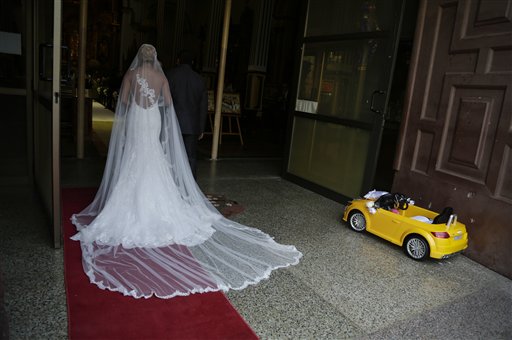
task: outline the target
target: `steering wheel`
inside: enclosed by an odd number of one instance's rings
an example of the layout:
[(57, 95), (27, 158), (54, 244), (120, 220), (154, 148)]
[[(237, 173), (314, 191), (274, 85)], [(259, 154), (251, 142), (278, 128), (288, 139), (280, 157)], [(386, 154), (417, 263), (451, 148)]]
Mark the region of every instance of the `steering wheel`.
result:
[(394, 196), (395, 206), (397, 209), (406, 210), (408, 209), (409, 205), (409, 198), (404, 195), (405, 194), (395, 193)]

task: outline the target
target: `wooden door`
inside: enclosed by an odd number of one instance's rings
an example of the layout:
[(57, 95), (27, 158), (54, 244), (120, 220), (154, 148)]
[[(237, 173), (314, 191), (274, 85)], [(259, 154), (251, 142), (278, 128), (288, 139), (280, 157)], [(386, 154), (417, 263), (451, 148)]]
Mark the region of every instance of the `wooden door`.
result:
[(512, 79), (512, 0), (478, 0), (423, 0), (420, 7), (400, 142), (395, 164), (396, 174), (392, 190), (409, 194), (419, 205), (439, 211), (445, 206), (452, 206), (462, 222), (466, 224), (469, 232), (469, 245), (465, 255), (506, 276), (512, 277), (512, 226), (510, 222), (512, 207), (512, 105), (511, 97)]

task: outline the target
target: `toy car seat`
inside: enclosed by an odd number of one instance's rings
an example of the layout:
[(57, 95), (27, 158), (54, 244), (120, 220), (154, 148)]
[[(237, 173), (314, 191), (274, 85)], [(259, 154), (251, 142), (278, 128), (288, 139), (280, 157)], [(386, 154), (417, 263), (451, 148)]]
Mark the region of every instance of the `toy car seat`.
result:
[(451, 207), (445, 207), (442, 212), (433, 219), (432, 224), (446, 224), (449, 220), (450, 217), (453, 213), (453, 208)]
[(375, 206), (378, 208), (382, 208), (387, 210), (396, 209), (407, 210), (410, 200), (404, 195), (399, 193), (389, 193), (381, 196), (375, 201)]
[(389, 193), (381, 196), (375, 201), (375, 207), (377, 208), (381, 208), (387, 210), (391, 210), (395, 206), (394, 195)]

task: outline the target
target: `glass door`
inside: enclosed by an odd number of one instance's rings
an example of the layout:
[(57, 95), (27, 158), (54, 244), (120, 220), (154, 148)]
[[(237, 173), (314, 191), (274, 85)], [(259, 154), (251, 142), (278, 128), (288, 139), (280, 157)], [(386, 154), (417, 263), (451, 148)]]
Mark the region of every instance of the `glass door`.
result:
[(61, 8), (62, 4), (60, 0), (41, 0), (34, 3), (34, 120), (34, 179), (36, 186), (52, 224), (53, 242), (55, 247), (61, 247), (61, 217), (60, 194), (60, 92), (61, 30)]
[(401, 0), (364, 1), (360, 0), (341, 1), (317, 0), (309, 2), (302, 47), (301, 64), (298, 70), (298, 84), (290, 136), (288, 159), (286, 166), (286, 177), (334, 198), (344, 200), (357, 196), (372, 188), (384, 121), (384, 114), (387, 104), (404, 5)]

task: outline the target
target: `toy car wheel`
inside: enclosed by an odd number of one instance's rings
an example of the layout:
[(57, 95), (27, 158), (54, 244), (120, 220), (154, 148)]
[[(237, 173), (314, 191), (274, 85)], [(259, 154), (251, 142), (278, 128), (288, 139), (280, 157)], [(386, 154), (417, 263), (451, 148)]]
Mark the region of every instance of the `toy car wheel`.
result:
[(419, 236), (414, 235), (406, 239), (404, 246), (404, 250), (408, 256), (415, 260), (423, 260), (429, 256), (429, 246), (426, 240)]
[(359, 211), (354, 211), (350, 213), (348, 220), (350, 226), (354, 231), (361, 232), (365, 230), (366, 228), (366, 220), (363, 214)]

